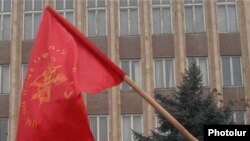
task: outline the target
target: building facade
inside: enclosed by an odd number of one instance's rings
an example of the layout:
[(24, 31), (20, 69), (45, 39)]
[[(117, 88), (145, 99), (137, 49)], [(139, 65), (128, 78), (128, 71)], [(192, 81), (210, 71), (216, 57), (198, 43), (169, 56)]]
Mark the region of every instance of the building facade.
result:
[[(246, 0), (0, 0), (0, 141), (15, 141), (16, 127), (21, 88), (26, 73), (29, 55), (41, 18), (43, 8), (47, 5), (51, 5), (90, 39), (114, 62), (118, 65), (140, 86), (152, 95), (158, 93), (165, 95), (171, 95), (176, 87), (181, 83), (181, 75), (191, 62), (195, 62), (200, 68), (202, 72), (203, 82), (205, 92), (214, 91), (218, 105), (233, 104), (233, 118), (239, 124), (250, 124), (250, 26), (249, 22), (250, 6), (250, 1)], [(119, 86), (112, 88), (97, 95), (84, 95), (84, 100), (88, 110), (92, 131), (97, 141), (133, 141), (131, 129), (147, 134), (158, 125), (154, 109), (149, 105), (126, 83), (123, 83)]]

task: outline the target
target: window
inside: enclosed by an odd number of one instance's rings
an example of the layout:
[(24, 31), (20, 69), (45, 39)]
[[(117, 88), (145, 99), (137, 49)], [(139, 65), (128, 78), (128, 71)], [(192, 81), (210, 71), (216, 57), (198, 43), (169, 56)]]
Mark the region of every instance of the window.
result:
[(88, 13), (88, 36), (103, 36), (107, 35), (106, 30), (106, 1), (104, 0), (88, 0), (88, 9), (87, 7)]
[(26, 40), (30, 40), (35, 38), (37, 33), (39, 24), (40, 24), (42, 12), (43, 5), (43, 1), (41, 0), (25, 0), (24, 5), (24, 23), (23, 39)]
[(5, 94), (9, 93), (9, 88), (10, 78), (9, 73), (10, 75), (9, 70), (9, 65), (0, 65), (0, 94), (3, 93), (1, 94)]
[(238, 32), (237, 14), (236, 4), (235, 0), (217, 0), (217, 14), (218, 30), (220, 33), (237, 32)]
[(152, 17), (153, 23), (153, 34), (167, 34), (172, 33), (172, 21), (171, 4), (171, 0), (152, 0), (152, 13), (153, 19)]
[(11, 32), (11, 0), (0, 0), (0, 41), (6, 40), (10, 40)]
[(138, 0), (119, 0), (120, 10), (120, 34), (121, 36), (126, 35), (138, 35), (139, 33), (139, 29), (138, 25), (139, 23), (138, 18), (139, 20), (138, 4)]
[(226, 86), (242, 86), (242, 72), (241, 61), (241, 57), (239, 56), (235, 56), (231, 57), (227, 56), (228, 57), (224, 56), (223, 58), (222, 56), (222, 63), (223, 79), (223, 85)]
[(155, 88), (161, 88), (174, 87), (175, 85), (174, 63), (173, 59), (158, 59), (154, 60), (154, 72), (155, 84)]
[[(141, 83), (141, 76), (140, 61), (138, 60), (122, 60), (121, 63), (121, 67), (132, 80), (135, 81), (136, 84), (140, 85)], [(120, 89), (125, 90), (130, 90), (132, 89), (127, 83), (123, 82), (122, 84), (122, 88)]]
[(208, 86), (209, 84), (209, 78), (208, 74), (209, 76), (208, 68), (208, 64), (207, 57), (201, 57), (197, 58), (188, 58), (188, 67), (190, 67), (192, 63), (194, 63), (200, 68), (202, 75), (202, 80), (203, 86)]
[(74, 23), (74, 0), (54, 0), (55, 7), (58, 12), (63, 16), (69, 20), (73, 25)]
[(8, 135), (8, 118), (0, 118), (0, 141), (7, 141)]
[(242, 125), (246, 124), (246, 116), (245, 111), (234, 111), (233, 114), (233, 119), (236, 124), (238, 124)]
[(122, 118), (122, 141), (135, 141), (133, 137), (132, 129), (133, 131), (134, 129), (134, 131), (142, 133), (143, 131), (142, 132), (143, 127), (141, 126), (143, 126), (142, 117), (141, 115), (123, 115)]
[(107, 141), (109, 140), (108, 133), (109, 135), (108, 122), (108, 116), (89, 116), (90, 125), (93, 135), (95, 139), (95, 141)]
[(203, 32), (205, 31), (204, 20), (204, 9), (203, 11), (204, 4), (203, 0), (184, 0), (185, 14), (185, 29), (186, 33), (192, 33)]

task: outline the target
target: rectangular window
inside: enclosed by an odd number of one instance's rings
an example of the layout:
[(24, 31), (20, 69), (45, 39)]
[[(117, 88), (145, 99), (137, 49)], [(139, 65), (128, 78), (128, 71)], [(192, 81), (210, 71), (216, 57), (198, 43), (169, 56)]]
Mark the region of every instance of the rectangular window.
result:
[(54, 0), (54, 4), (57, 11), (68, 20), (73, 24), (75, 23), (74, 10), (74, 0)]
[(88, 18), (88, 36), (103, 36), (107, 35), (106, 30), (106, 0), (88, 0), (88, 4), (87, 8), (88, 14), (87, 18)]
[(107, 116), (101, 115), (103, 116), (89, 116), (90, 126), (95, 139), (95, 141), (107, 141), (109, 140), (108, 133), (109, 135), (108, 120), (108, 116)]
[(231, 57), (227, 56), (223, 56), (222, 59), (222, 64), (223, 80), (223, 85), (226, 86), (241, 86), (243, 85), (242, 76), (242, 72), (241, 57), (239, 56), (235, 56)]
[(9, 65), (0, 65), (0, 95), (1, 93), (3, 94), (7, 94), (9, 93), (10, 77), (9, 69)]
[(7, 141), (8, 137), (8, 118), (0, 118), (0, 141)]
[(141, 133), (144, 131), (142, 130), (143, 128), (142, 115), (123, 115), (122, 118), (122, 141), (135, 141), (133, 137), (133, 135), (132, 130), (133, 130), (137, 132)]
[(174, 60), (172, 59), (155, 59), (154, 62), (154, 72), (155, 84), (155, 88), (165, 88), (174, 87), (175, 85), (174, 63)]
[(23, 39), (26, 40), (31, 40), (35, 38), (37, 33), (39, 24), (40, 24), (43, 7), (43, 0), (25, 0), (24, 5), (24, 10), (23, 31)]
[(203, 0), (184, 0), (185, 14), (185, 29), (186, 33), (196, 33), (205, 32), (205, 28), (204, 23), (205, 25), (204, 18), (204, 4)]
[(237, 14), (236, 1), (234, 0), (217, 0), (217, 14), (218, 30), (220, 33), (237, 32), (238, 32)]
[(11, 0), (0, 0), (0, 41), (3, 41), (10, 40), (11, 32)]
[(246, 115), (245, 111), (234, 111), (233, 114), (233, 118), (235, 123), (241, 125), (247, 124), (246, 123)]
[(168, 34), (172, 33), (172, 19), (171, 4), (171, 0), (153, 0), (152, 3), (152, 10), (153, 30), (153, 34)]
[(121, 36), (128, 35), (138, 35), (139, 33), (139, 15), (138, 0), (119, 0), (120, 12), (120, 34)]
[[(121, 67), (126, 73), (136, 84), (140, 85), (141, 83), (141, 74), (140, 61), (138, 60), (121, 60)], [(126, 91), (127, 90), (131, 90), (132, 88), (125, 82), (123, 82), (122, 85), (121, 89)]]
[(200, 57), (198, 58), (188, 58), (188, 67), (190, 67), (192, 63), (194, 63), (199, 67), (201, 71), (202, 79), (203, 86), (208, 86), (209, 84), (209, 79), (208, 64), (207, 57)]

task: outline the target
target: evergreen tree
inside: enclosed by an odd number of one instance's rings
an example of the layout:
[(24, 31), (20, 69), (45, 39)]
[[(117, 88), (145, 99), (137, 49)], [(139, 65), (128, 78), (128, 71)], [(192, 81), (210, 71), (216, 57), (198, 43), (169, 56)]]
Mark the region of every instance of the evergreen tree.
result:
[[(183, 80), (181, 84), (177, 89), (173, 97), (166, 97), (159, 94), (154, 95), (156, 98), (164, 108), (168, 111), (192, 134), (199, 140), (203, 140), (203, 125), (207, 124), (228, 124), (232, 123), (232, 113), (229, 107), (217, 107), (216, 101), (215, 101), (212, 93), (207, 95), (203, 93), (202, 77), (200, 69), (193, 63), (183, 76)], [(184, 141), (183, 137), (179, 133), (166, 119), (159, 114), (158, 115), (160, 126), (156, 130), (152, 131), (152, 135), (148, 137), (144, 136), (140, 133), (134, 132), (134, 138), (138, 141)]]

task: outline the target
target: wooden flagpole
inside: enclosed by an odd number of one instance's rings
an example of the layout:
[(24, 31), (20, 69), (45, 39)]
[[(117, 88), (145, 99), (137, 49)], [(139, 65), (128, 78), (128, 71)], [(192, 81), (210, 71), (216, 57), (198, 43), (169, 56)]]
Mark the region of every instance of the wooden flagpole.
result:
[(169, 113), (157, 102), (152, 98), (153, 97), (142, 89), (137, 86), (127, 75), (125, 75), (124, 80), (135, 90), (152, 106), (153, 107), (164, 117), (175, 127), (186, 140), (191, 141), (198, 141), (195, 137), (184, 128), (173, 116)]

